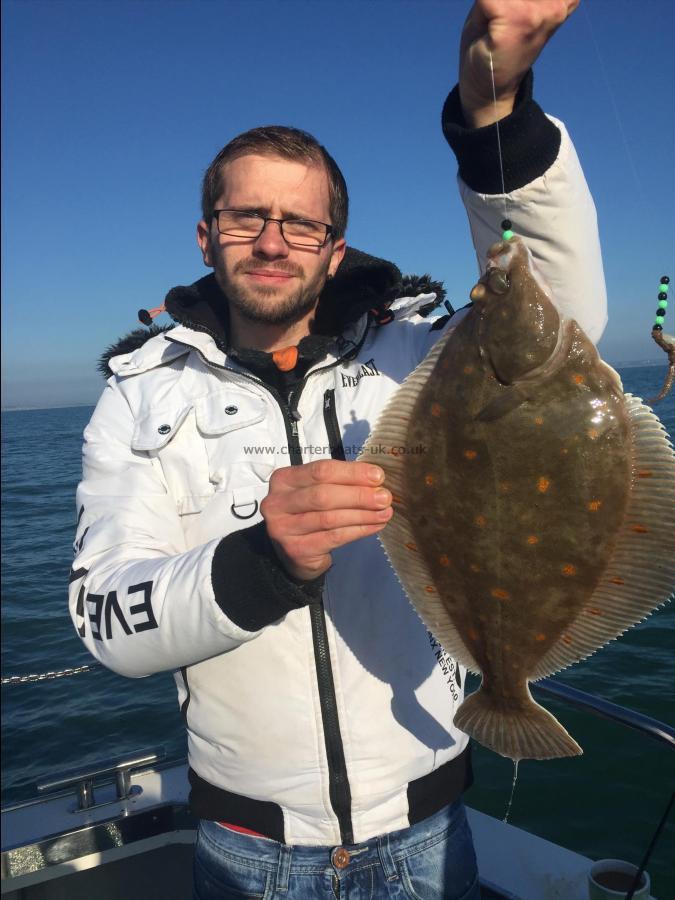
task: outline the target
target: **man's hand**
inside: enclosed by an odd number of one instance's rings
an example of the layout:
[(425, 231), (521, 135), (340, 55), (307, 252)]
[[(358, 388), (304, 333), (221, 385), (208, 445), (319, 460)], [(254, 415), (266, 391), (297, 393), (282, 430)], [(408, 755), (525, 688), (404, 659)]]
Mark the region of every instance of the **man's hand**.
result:
[[(476, 0), (469, 13), (463, 29), (460, 51), (460, 69), (459, 86), (461, 103), (466, 122), (472, 127), (484, 127), (511, 113), (520, 82), (554, 32), (578, 6), (580, 0)], [(497, 104), (495, 109), (490, 68), (490, 51), (492, 55)]]
[(369, 463), (321, 460), (311, 463), (277, 469), (271, 475), (269, 493), (260, 505), (269, 536), (284, 567), (292, 576), (302, 580), (314, 579), (325, 572), (332, 564), (331, 551), (343, 545), (381, 530), (392, 516), (391, 492), (381, 487), (384, 477), (383, 469)]

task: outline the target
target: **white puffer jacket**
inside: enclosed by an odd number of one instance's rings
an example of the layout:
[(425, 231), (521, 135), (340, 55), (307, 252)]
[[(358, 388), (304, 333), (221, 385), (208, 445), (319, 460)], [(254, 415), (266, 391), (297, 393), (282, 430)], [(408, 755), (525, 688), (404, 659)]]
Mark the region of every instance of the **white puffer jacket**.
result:
[[(139, 677), (162, 670), (174, 670), (180, 703), (186, 710), (190, 763), (197, 783), (211, 785), (223, 802), (213, 816), (239, 822), (289, 843), (332, 845), (392, 831), (425, 817), (444, 791), (461, 791), (465, 777), (453, 764), (466, 748), (468, 737), (453, 727), (453, 714), (462, 698), (464, 676), (430, 636), (410, 606), (375, 537), (340, 548), (326, 577), (322, 603), (300, 606), (261, 630), (249, 631), (232, 621), (216, 601), (212, 576), (214, 553), (226, 535), (261, 521), (259, 509), (272, 470), (289, 464), (287, 417), (271, 392), (228, 360), (209, 335), (179, 326), (129, 354), (112, 359), (112, 376), (85, 432), (83, 478), (77, 493), (79, 520), (70, 593), (71, 616), (85, 644), (98, 661), (126, 676)], [(441, 333), (419, 315), (376, 328), (363, 317), (344, 338), (340, 351), (311, 369), (298, 403), (297, 437), (305, 462), (331, 456), (337, 425), (348, 460), (356, 455), (384, 404)], [(572, 146), (562, 124), (559, 157), (545, 175), (509, 196), (509, 210), (552, 288), (557, 305), (597, 342), (605, 322), (604, 286), (594, 208)], [(475, 194), (460, 183), (479, 260), (483, 261), (502, 215), (503, 198)], [(256, 604), (254, 595), (239, 602)]]

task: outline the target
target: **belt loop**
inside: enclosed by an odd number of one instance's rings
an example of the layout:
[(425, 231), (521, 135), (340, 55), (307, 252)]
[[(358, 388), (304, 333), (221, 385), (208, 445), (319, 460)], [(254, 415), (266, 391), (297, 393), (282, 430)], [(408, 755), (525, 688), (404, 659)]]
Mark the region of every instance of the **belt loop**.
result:
[(276, 890), (280, 893), (287, 893), (289, 888), (289, 883), (292, 855), (292, 845), (282, 844), (280, 846), (279, 858), (276, 881)]
[(378, 852), (380, 860), (386, 879), (389, 881), (395, 880), (398, 876), (396, 865), (391, 852), (389, 840), (389, 835), (384, 835), (378, 838)]

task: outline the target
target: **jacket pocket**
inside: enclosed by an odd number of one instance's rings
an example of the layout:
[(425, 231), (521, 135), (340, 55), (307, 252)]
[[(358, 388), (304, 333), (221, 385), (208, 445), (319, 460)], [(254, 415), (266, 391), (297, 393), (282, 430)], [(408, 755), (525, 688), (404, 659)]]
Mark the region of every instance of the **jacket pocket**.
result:
[(224, 435), (256, 424), (264, 419), (267, 408), (267, 404), (263, 398), (250, 392), (230, 386), (225, 390), (213, 393), (198, 399), (195, 404), (196, 419), (198, 427), (201, 433), (207, 435)]
[[(201, 398), (195, 404), (196, 425), (207, 455), (210, 482), (216, 491), (236, 491), (265, 486), (274, 467), (274, 449), (269, 428), (270, 410), (269, 405), (264, 398), (253, 393), (233, 386)], [(235, 508), (247, 506), (246, 498), (234, 497)]]
[(210, 479), (208, 461), (203, 439), (199, 434), (195, 425), (195, 414), (191, 403), (151, 410), (137, 420), (131, 442), (132, 450), (147, 453), (155, 465), (160, 468), (169, 491), (175, 502), (178, 514), (183, 515), (200, 512), (213, 495), (215, 488)]

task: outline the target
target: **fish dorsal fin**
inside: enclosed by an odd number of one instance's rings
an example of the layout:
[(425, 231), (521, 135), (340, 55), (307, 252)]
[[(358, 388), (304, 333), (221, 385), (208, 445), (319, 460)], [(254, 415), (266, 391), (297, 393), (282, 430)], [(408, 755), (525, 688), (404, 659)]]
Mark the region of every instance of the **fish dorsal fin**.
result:
[(394, 515), (378, 537), (409, 599), (427, 627), (450, 655), (473, 672), (480, 672), (479, 667), (457, 631), (451, 624), (442, 624), (449, 621), (438, 593), (430, 593), (425, 589), (433, 585), (433, 579), (422, 555), (417, 551), (403, 496), (405, 453), (397, 452), (398, 448), (406, 446), (409, 422), (419, 394), (431, 375), (443, 349), (452, 332), (441, 337), (427, 356), (405, 380), (384, 407), (358, 458), (379, 465), (385, 472), (385, 485), (393, 494)]
[(625, 394), (633, 441), (633, 480), (625, 517), (610, 560), (591, 598), (570, 626), (566, 628), (532, 673), (531, 681), (545, 677), (589, 656), (602, 646), (620, 635), (670, 598), (675, 588), (675, 454), (662, 424), (640, 398)]

